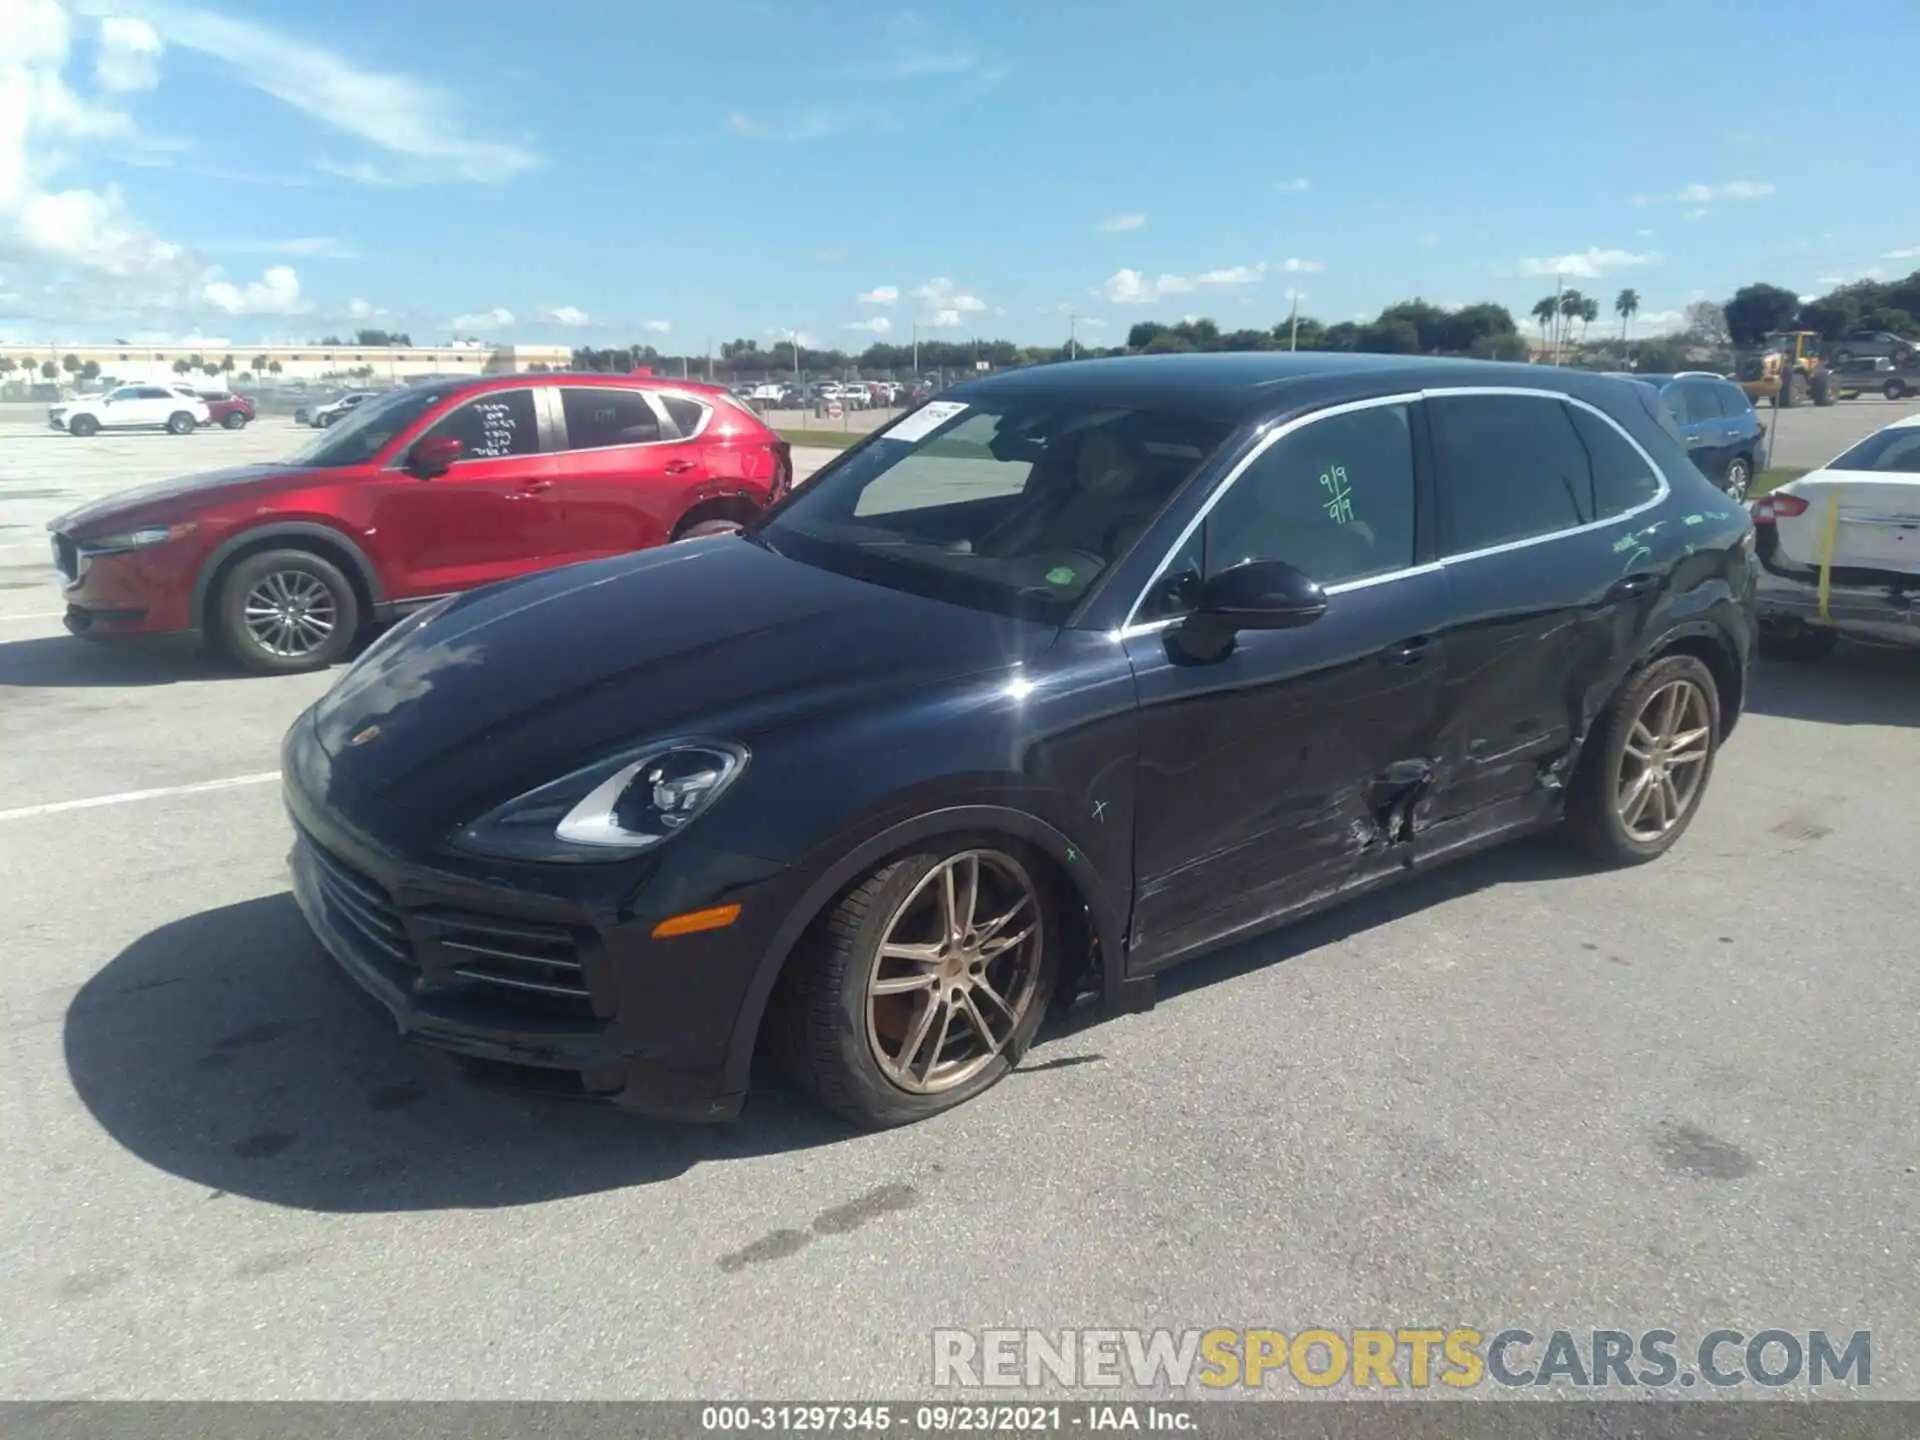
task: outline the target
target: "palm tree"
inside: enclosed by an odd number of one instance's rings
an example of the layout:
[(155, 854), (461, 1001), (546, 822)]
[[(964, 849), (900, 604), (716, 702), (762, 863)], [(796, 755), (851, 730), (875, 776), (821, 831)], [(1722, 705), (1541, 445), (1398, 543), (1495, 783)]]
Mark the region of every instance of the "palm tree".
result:
[(191, 372), (194, 367), (192, 362), (184, 358), (175, 360), (171, 366), (173, 372), (184, 377)]
[(1560, 334), (1563, 346), (1569, 336), (1571, 322), (1579, 317), (1586, 299), (1578, 289), (1567, 289), (1561, 293), (1558, 307), (1561, 320)]
[(269, 362), (269, 357), (263, 353), (255, 355), (251, 362), (251, 367), (257, 374), (267, 369)]
[(236, 363), (234, 358), (231, 354), (227, 354), (223, 358), (220, 363), (219, 369), (222, 374), (230, 374), (236, 367)]
[(1622, 344), (1626, 342), (1629, 323), (1640, 307), (1640, 298), (1633, 288), (1625, 288), (1618, 295), (1614, 303), (1615, 312), (1622, 318)]
[(1532, 308), (1531, 315), (1538, 323), (1540, 328), (1543, 348), (1548, 344), (1548, 325), (1557, 317), (1557, 302), (1555, 297), (1547, 296), (1540, 299)]
[(1593, 320), (1597, 319), (1600, 313), (1599, 303), (1596, 299), (1589, 297), (1582, 300), (1579, 312), (1579, 317), (1582, 323), (1582, 332), (1581, 341), (1582, 345), (1586, 344), (1587, 334), (1587, 328)]

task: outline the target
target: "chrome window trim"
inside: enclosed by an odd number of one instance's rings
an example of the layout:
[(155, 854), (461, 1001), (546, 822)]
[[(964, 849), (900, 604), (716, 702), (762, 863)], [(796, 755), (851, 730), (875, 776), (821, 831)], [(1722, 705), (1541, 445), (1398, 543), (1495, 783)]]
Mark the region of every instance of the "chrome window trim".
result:
[[(1185, 617), (1179, 616), (1135, 624), (1133, 618), (1146, 597), (1193, 534), (1232, 485), (1274, 442), (1320, 420), (1384, 405), (1405, 404), (1455, 396), (1510, 395), (1577, 406), (1596, 416), (1623, 437), (1657, 478), (1656, 495), (1629, 510), (1578, 525), (1467, 552), (1443, 556), (1434, 561), (1325, 587), (1328, 596), (1446, 569), (1447, 565), (1475, 560), (1600, 529), (1633, 518), (1663, 503), (1672, 494), (1668, 477), (1651, 455), (1617, 420), (1589, 402), (1557, 390), (1515, 386), (1449, 386), (1340, 403), (1297, 418), (1272, 430), (1223, 480), (1178, 535), (1129, 608), (1125, 621), (1113, 634), (1121, 640), (1157, 632)], [(1442, 501), (1436, 464), (1436, 514)]]
[[(1594, 531), (1631, 519), (1663, 503), (1671, 495), (1671, 485), (1663, 470), (1650, 454), (1625, 428), (1599, 408), (1577, 397), (1557, 391), (1505, 386), (1451, 387), (1421, 392), (1423, 400), (1464, 395), (1509, 395), (1555, 401), (1575, 406), (1592, 414), (1616, 431), (1633, 449), (1656, 477), (1658, 488), (1653, 497), (1625, 511), (1578, 525), (1460, 553), (1441, 556), (1439, 563), (1443, 566), (1474, 560)], [(1438, 492), (1438, 467), (1436, 463), (1436, 500), (1440, 499)]]

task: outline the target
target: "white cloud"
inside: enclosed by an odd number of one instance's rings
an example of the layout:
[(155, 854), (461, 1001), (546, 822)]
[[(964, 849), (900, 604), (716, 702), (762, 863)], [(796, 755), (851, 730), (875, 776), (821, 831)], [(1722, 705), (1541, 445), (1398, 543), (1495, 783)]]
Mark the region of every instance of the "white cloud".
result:
[(1686, 327), (1684, 313), (1679, 310), (1667, 310), (1647, 311), (1643, 310), (1635, 314), (1631, 322), (1633, 335), (1643, 337), (1649, 335), (1678, 332)]
[(1316, 273), (1325, 269), (1324, 261), (1313, 259), (1290, 258), (1283, 262), (1281, 268), (1289, 272), (1306, 273)]
[(1220, 288), (1252, 284), (1264, 278), (1268, 268), (1264, 262), (1253, 266), (1237, 266), (1212, 270), (1191, 277), (1168, 273), (1151, 278), (1137, 270), (1123, 267), (1094, 290), (1110, 303), (1121, 305), (1151, 305), (1171, 296), (1187, 294), (1204, 287)]
[(1903, 260), (1920, 258), (1920, 245), (1897, 248), (1883, 253), (1881, 259), (1892, 260)]
[(333, 168), (347, 178), (378, 174), (402, 183), (452, 179), (488, 183), (500, 182), (539, 163), (539, 157), (524, 144), (484, 139), (468, 131), (455, 92), (410, 75), (366, 68), (325, 47), (314, 35), (293, 36), (239, 16), (208, 11), (167, 0), (82, 0), (83, 7), (95, 13), (112, 8), (139, 14), (167, 45), (206, 54), (232, 68), (243, 82), (279, 100), (322, 125), (359, 139), (405, 162), (402, 172), (371, 171), (352, 164)]
[(1311, 188), (1309, 179), (1305, 177), (1293, 177), (1278, 184), (1276, 188), (1283, 192), (1294, 193), (1306, 192)]
[[(987, 307), (985, 301), (973, 294), (959, 289), (953, 280), (943, 277), (937, 277), (926, 282), (912, 292), (928, 315), (935, 318), (922, 322), (948, 328), (960, 324), (959, 316), (984, 311)], [(949, 320), (939, 318), (950, 314), (955, 318)]]
[(672, 328), (671, 321), (656, 319), (644, 322), (643, 329), (651, 333), (663, 335), (669, 334)]
[(294, 315), (310, 308), (302, 298), (300, 285), (295, 271), (286, 265), (267, 268), (260, 280), (240, 285), (218, 278), (209, 280), (202, 288), (202, 296), (208, 304), (229, 315)]
[(390, 311), (376, 306), (360, 297), (354, 297), (348, 302), (347, 311), (350, 318), (357, 320), (368, 320), (385, 317)]
[(1131, 212), (1110, 216), (1101, 220), (1096, 227), (1099, 231), (1109, 233), (1122, 233), (1142, 230), (1147, 224), (1147, 216), (1143, 213)]
[(1614, 270), (1656, 264), (1662, 259), (1658, 252), (1635, 252), (1594, 247), (1582, 252), (1547, 258), (1528, 257), (1520, 262), (1521, 274), (1532, 277), (1552, 277), (1557, 275), (1574, 279), (1594, 279)]
[(864, 320), (847, 322), (842, 328), (849, 330), (869, 332), (875, 335), (885, 335), (892, 331), (892, 322), (886, 316), (877, 315)]
[(934, 312), (922, 318), (918, 323), (923, 328), (958, 328), (963, 322), (959, 310), (947, 309)]
[(1682, 188), (1674, 198), (1684, 203), (1699, 204), (1725, 200), (1750, 200), (1768, 197), (1775, 193), (1777, 187), (1771, 182), (1731, 181), (1718, 184), (1691, 183)]
[(100, 21), (95, 70), (96, 80), (102, 89), (115, 92), (130, 92), (150, 89), (158, 84), (159, 74), (158, 62), (164, 51), (164, 43), (151, 24), (137, 17), (109, 15)]
[(508, 327), (517, 323), (514, 314), (503, 307), (496, 306), (488, 310), (455, 316), (449, 322), (449, 327), (457, 331), (475, 331)]
[(1075, 323), (1079, 328), (1094, 329), (1105, 328), (1107, 322), (1100, 317), (1088, 316), (1078, 316)]
[(788, 342), (796, 345), (803, 350), (820, 348), (818, 338), (810, 332), (787, 328), (769, 327), (763, 331), (763, 335), (771, 338), (778, 342)]
[(584, 326), (593, 323), (587, 313), (572, 305), (565, 305), (548, 309), (542, 312), (540, 318), (552, 323), (572, 327)]
[(857, 302), (866, 305), (891, 305), (897, 302), (900, 296), (898, 288), (891, 285), (883, 285), (857, 295)]

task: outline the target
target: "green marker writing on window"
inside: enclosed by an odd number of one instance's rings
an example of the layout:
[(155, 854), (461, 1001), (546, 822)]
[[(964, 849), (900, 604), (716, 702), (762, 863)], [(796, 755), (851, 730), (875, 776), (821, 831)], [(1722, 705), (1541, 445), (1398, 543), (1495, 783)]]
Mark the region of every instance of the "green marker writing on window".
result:
[(1064, 586), (1069, 584), (1074, 580), (1076, 572), (1070, 568), (1062, 566), (1057, 566), (1046, 572), (1045, 578), (1049, 584), (1056, 586)]
[(1343, 525), (1351, 522), (1354, 518), (1352, 500), (1353, 492), (1344, 466), (1334, 466), (1319, 477), (1321, 484), (1329, 495), (1323, 506), (1335, 522)]

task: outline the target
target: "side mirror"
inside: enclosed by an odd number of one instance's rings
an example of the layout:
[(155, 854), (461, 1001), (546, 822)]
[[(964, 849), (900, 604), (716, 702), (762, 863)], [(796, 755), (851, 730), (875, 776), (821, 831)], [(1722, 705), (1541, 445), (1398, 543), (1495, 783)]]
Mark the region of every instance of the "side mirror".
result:
[(1295, 567), (1279, 560), (1250, 560), (1225, 570), (1203, 583), (1197, 608), (1189, 623), (1196, 621), (1205, 629), (1224, 636), (1246, 630), (1281, 630), (1307, 625), (1320, 618), (1328, 607), (1323, 587)]
[(407, 471), (421, 479), (433, 479), (445, 474), (464, 454), (464, 442), (452, 435), (420, 440), (409, 451), (406, 463)]

